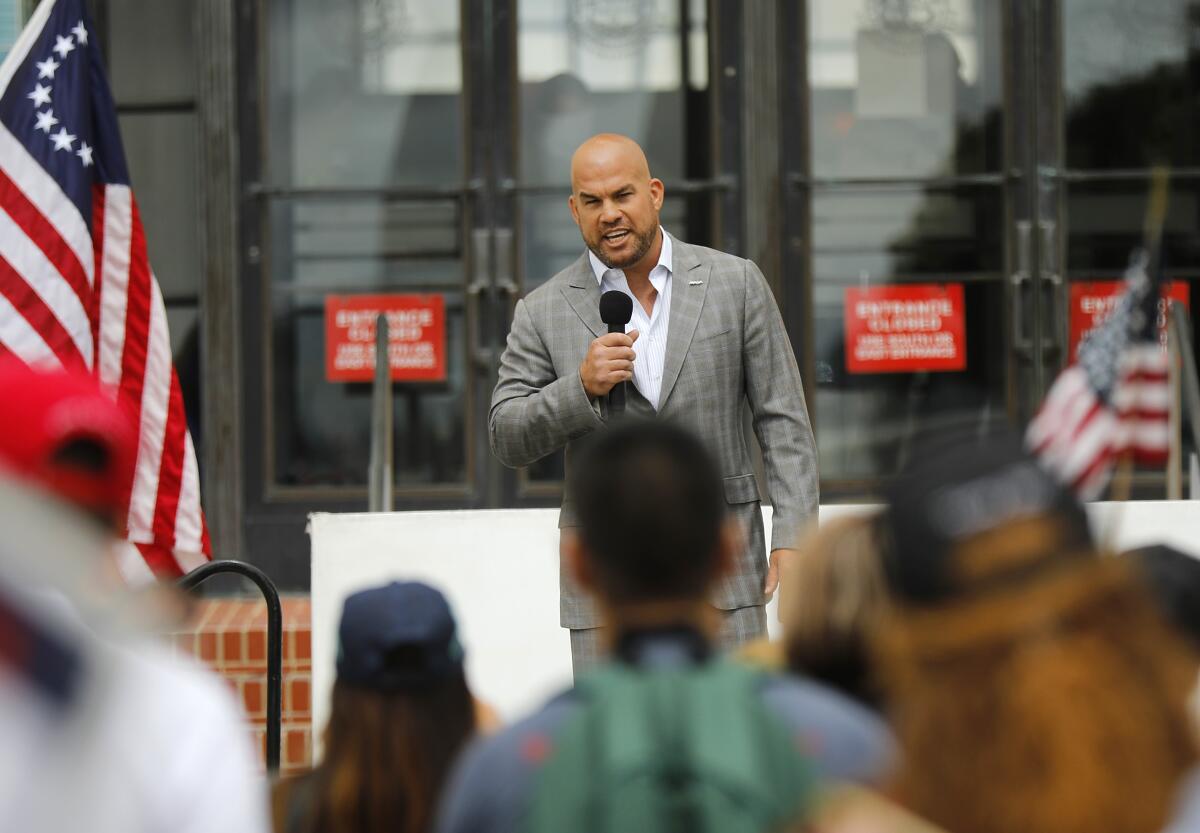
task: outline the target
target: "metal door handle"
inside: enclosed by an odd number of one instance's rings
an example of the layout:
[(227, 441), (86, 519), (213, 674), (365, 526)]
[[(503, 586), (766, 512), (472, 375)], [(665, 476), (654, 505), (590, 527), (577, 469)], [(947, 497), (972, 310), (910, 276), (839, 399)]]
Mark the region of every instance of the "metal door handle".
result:
[(1026, 331), (1023, 304), (1025, 297), (1025, 289), (1032, 277), (1030, 258), (1031, 248), (1031, 222), (1027, 220), (1020, 220), (1015, 223), (1017, 235), (1017, 256), (1016, 269), (1010, 274), (1010, 282), (1012, 289), (1011, 314), (1012, 318), (1013, 346), (1017, 354), (1029, 360), (1033, 360), (1033, 339)]
[(1041, 273), (1050, 296), (1051, 323), (1049, 336), (1043, 342), (1043, 357), (1057, 360), (1062, 358), (1063, 345), (1062, 334), (1066, 331), (1065, 308), (1062, 296), (1063, 279), (1058, 267), (1057, 248), (1057, 227), (1055, 222), (1050, 220), (1041, 220), (1038, 224), (1041, 234)]
[(482, 347), (481, 308), (481, 298), (490, 289), (492, 268), (491, 255), (491, 232), (485, 228), (475, 228), (471, 232), (472, 281), (464, 290), (465, 295), (468, 337), (468, 352), (477, 368), (486, 369), (491, 366), (492, 358), (489, 351)]
[(495, 287), (498, 293), (506, 295), (511, 308), (520, 293), (520, 289), (514, 279), (513, 248), (514, 232), (509, 228), (496, 228), (493, 233), (495, 251), (496, 273)]

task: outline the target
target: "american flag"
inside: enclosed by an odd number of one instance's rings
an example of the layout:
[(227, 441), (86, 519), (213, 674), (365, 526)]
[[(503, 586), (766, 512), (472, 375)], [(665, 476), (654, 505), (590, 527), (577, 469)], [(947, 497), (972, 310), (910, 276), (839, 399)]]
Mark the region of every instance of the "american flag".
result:
[(208, 559), (209, 543), (200, 503), (197, 461), (173, 364), (162, 293), (149, 265), (144, 232), (119, 135), (116, 112), (84, 0), (43, 0), (0, 68), (0, 356), (11, 354), (31, 364), (88, 368), (138, 422), (140, 441), (121, 570), (131, 583), (180, 575)]
[(1143, 251), (1136, 252), (1125, 276), (1126, 287), (1110, 317), (1086, 337), (1078, 352), (1077, 362), (1065, 369), (1053, 383), (1040, 409), (1027, 429), (1026, 442), (1046, 467), (1085, 499), (1097, 497), (1108, 483), (1115, 461), (1125, 453), (1144, 463), (1163, 465), (1168, 455), (1169, 438), (1168, 417), (1170, 398), (1168, 359), (1159, 342), (1157, 320), (1162, 284), (1159, 269), (1149, 267), (1150, 257)]

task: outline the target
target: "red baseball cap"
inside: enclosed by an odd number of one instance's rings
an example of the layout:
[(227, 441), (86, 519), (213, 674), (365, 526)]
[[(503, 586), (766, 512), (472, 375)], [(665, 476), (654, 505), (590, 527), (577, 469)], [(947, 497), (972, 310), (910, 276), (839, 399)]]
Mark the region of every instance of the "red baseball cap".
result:
[(0, 462), (0, 467), (61, 497), (87, 511), (108, 518), (120, 529), (125, 524), (136, 460), (138, 437), (131, 417), (101, 387), (96, 378), (85, 372), (31, 367), (15, 359), (0, 361)]

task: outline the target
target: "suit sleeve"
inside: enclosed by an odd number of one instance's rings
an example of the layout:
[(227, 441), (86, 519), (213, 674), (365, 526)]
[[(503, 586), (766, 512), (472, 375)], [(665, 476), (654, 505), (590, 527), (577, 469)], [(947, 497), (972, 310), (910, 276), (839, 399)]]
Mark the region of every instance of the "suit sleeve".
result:
[(598, 406), (589, 399), (577, 369), (573, 366), (563, 377), (557, 375), (550, 355), (524, 300), (517, 302), (513, 322), (501, 360), (497, 384), (492, 397), (489, 418), (489, 432), (492, 451), (502, 463), (511, 467), (527, 465), (563, 447), (570, 441), (604, 424)]
[(747, 395), (753, 419), (753, 427), (763, 454), (767, 485), (773, 508), (773, 517), (770, 549), (794, 547), (801, 529), (817, 515), (819, 499), (818, 459), (796, 359), (775, 300), (763, 275), (752, 262), (746, 261), (746, 288), (744, 318), (744, 371)]

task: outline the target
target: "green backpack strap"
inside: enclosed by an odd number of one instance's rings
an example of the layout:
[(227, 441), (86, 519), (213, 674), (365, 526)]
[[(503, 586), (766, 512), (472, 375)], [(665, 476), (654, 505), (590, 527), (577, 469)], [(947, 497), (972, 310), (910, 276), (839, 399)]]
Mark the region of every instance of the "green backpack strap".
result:
[(554, 737), (552, 754), (541, 770), (524, 829), (532, 833), (624, 833), (628, 831), (687, 831), (691, 833), (748, 833), (772, 829), (801, 816), (812, 788), (811, 771), (794, 735), (762, 704), (762, 673), (722, 660), (677, 669), (639, 670), (616, 664), (597, 670), (576, 684), (581, 706)]

